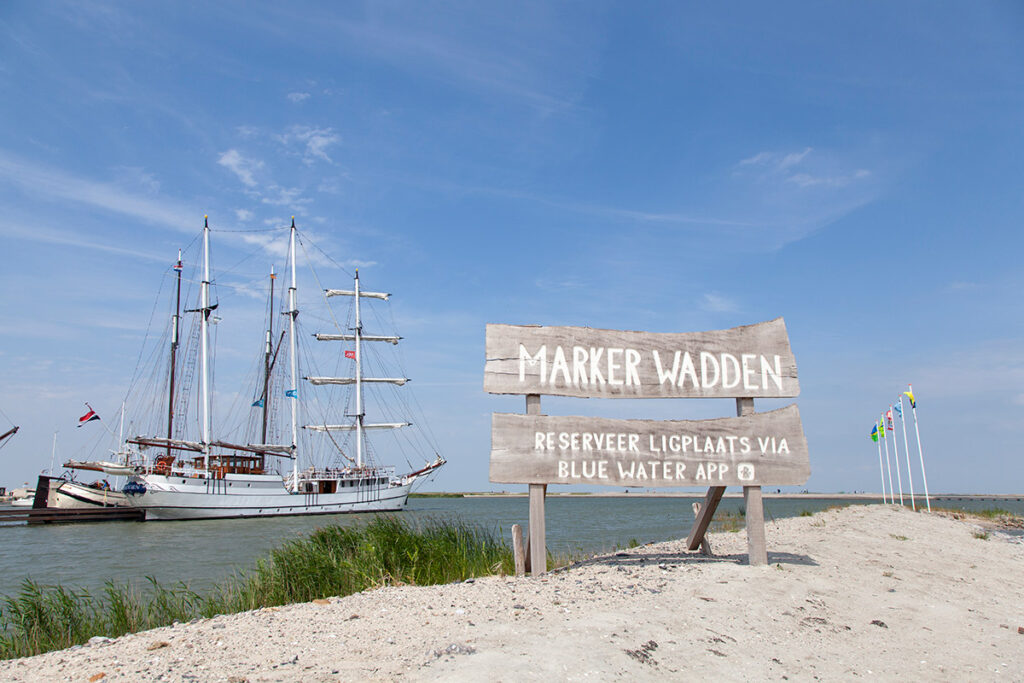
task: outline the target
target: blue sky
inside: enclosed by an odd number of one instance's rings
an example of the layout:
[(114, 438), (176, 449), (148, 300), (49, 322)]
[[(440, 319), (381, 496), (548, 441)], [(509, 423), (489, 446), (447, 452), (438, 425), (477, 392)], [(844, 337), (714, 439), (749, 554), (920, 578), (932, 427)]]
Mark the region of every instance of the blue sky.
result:
[[(873, 420), (910, 381), (915, 385), (931, 491), (1018, 492), (1024, 479), (1024, 355), (1021, 184), (1024, 173), (1024, 11), (1016, 3), (742, 3), (723, 8), (695, 3), (203, 3), (9, 2), (0, 7), (0, 203), (4, 250), (0, 336), (0, 410), (22, 429), (0, 453), (0, 484), (18, 485), (49, 464), (53, 431), (58, 430), (58, 457), (80, 457), (96, 447), (98, 427), (74, 428), (87, 400), (104, 416), (115, 416), (137, 362), (159, 289), (179, 248), (190, 247), (209, 213), (217, 265), (239, 264), (222, 276), (217, 386), (237, 385), (258, 346), (264, 305), (257, 291), (266, 267), (283, 262), (275, 233), (233, 232), (286, 226), (290, 217), (345, 268), (360, 266), (365, 287), (395, 292), (393, 308), (417, 397), (449, 463), (431, 489), (486, 490), (491, 412), (522, 410), (521, 400), (482, 393), (484, 325), (489, 322), (557, 324), (672, 332), (725, 328), (784, 316), (802, 380), (799, 403), (812, 455), (812, 490), (878, 490), (878, 456), (867, 434)], [(731, 401), (591, 401), (544, 399), (547, 413), (689, 419), (733, 414)], [(337, 270), (330, 286), (348, 284)]]

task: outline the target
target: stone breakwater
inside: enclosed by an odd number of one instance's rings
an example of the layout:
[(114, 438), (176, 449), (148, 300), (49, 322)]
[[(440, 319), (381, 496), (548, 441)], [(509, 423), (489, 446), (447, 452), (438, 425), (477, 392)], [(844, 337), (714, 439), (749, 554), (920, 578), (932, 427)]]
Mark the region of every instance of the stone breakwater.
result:
[(663, 679), (699, 677), (731, 680), (877, 677), (946, 680), (1017, 678), (1024, 669), (1024, 548), (1021, 538), (982, 529), (970, 521), (885, 506), (856, 506), (768, 524), (769, 567), (746, 567), (744, 533), (711, 535), (714, 558), (686, 552), (682, 541), (653, 544), (594, 559), (539, 578), (489, 577), (436, 587), (387, 587), (350, 596), (195, 621), (20, 660), (0, 662), (0, 679), (18, 681), (173, 681), (502, 680)]

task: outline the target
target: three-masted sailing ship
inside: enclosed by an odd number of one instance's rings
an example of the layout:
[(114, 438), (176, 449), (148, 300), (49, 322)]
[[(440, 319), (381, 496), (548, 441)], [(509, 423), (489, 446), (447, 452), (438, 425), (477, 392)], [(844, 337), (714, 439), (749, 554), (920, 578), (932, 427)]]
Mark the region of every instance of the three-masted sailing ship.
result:
[[(314, 335), (319, 342), (352, 342), (353, 349), (343, 350), (343, 358), (354, 360), (354, 373), (351, 377), (300, 376), (297, 336), (296, 228), (293, 218), (289, 236), (290, 283), (284, 315), (289, 326), (274, 346), (272, 324), (267, 326), (262, 391), (253, 406), (262, 408), (262, 429), (253, 443), (231, 443), (215, 437), (211, 421), (210, 316), (219, 304), (211, 304), (210, 229), (206, 220), (203, 229), (203, 266), (198, 308), (187, 311), (199, 314), (200, 429), (199, 440), (175, 438), (175, 372), (180, 320), (181, 259), (175, 267), (178, 274), (177, 302), (171, 331), (169, 392), (166, 436), (137, 436), (126, 441), (140, 449), (160, 453), (149, 461), (117, 468), (118, 474), (129, 473), (123, 490), (128, 505), (145, 509), (147, 521), (391, 511), (403, 509), (414, 482), (446, 464), (440, 454), (407, 474), (395, 475), (395, 466), (383, 466), (368, 459), (366, 432), (402, 429), (411, 426), (411, 422), (366, 422), (364, 406), (364, 386), (384, 383), (402, 387), (408, 380), (403, 377), (367, 377), (363, 371), (364, 343), (398, 343), (398, 336), (368, 335), (363, 332), (361, 304), (366, 299), (388, 300), (389, 294), (362, 290), (356, 269), (353, 290), (325, 289), (324, 297), (350, 297), (354, 306), (354, 323), (349, 330)], [(324, 420), (301, 425), (301, 429), (324, 436), (337, 451), (332, 465), (300, 467), (300, 378), (314, 387), (348, 385), (355, 390), (354, 411), (337, 423)], [(271, 369), (276, 365), (285, 335), (288, 339), (288, 370), (284, 398), (290, 405), (290, 438), (283, 443), (267, 443)], [(354, 436), (354, 454), (339, 444), (335, 432)]]

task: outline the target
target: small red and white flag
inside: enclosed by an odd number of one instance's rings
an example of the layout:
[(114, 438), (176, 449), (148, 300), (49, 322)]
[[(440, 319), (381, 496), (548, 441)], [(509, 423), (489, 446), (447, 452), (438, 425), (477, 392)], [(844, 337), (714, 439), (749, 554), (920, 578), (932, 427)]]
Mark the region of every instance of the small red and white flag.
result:
[(354, 359), (356, 358), (356, 354), (354, 350), (347, 350), (344, 352), (344, 356), (349, 359)]
[(99, 415), (87, 404), (85, 405), (90, 409), (86, 414), (80, 417), (78, 423), (77, 427), (80, 427), (88, 422), (97, 421), (101, 419)]

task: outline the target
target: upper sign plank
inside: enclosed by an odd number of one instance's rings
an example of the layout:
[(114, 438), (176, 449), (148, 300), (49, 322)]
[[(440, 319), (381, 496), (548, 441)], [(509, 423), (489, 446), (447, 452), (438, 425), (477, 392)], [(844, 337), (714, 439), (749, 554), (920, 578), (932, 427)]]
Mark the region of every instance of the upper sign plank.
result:
[(688, 333), (660, 333), (608, 330), (580, 327), (553, 327), (488, 324), (486, 328), (486, 356), (484, 390), (496, 394), (539, 394), (591, 398), (778, 398), (799, 396), (796, 364), (782, 317), (770, 321), (723, 330)]

